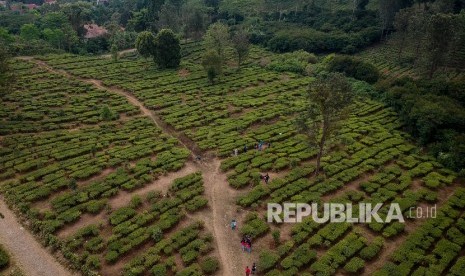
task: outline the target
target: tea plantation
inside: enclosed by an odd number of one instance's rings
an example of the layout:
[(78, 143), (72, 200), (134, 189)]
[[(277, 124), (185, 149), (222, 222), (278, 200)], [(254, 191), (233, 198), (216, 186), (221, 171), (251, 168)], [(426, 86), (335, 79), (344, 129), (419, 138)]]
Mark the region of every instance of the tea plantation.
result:
[[(13, 66), (20, 77), (13, 93), (3, 98), (1, 107), (0, 170), (1, 192), (47, 246), (60, 251), (71, 267), (86, 274), (127, 275), (238, 275), (246, 265), (256, 262), (260, 275), (463, 275), (465, 264), (465, 192), (455, 174), (413, 145), (410, 136), (401, 130), (402, 124), (395, 112), (376, 101), (358, 96), (336, 139), (332, 139), (322, 162), (322, 174), (314, 176), (317, 149), (310, 147), (305, 137), (297, 131), (294, 119), (304, 108), (306, 91), (313, 78), (292, 73), (281, 73), (267, 69), (262, 63), (267, 59), (273, 59), (273, 54), (254, 46), (242, 70), (228, 68), (215, 84), (210, 84), (200, 63), (202, 47), (197, 43), (184, 43), (182, 70), (160, 70), (135, 54), (128, 54), (116, 62), (107, 58), (64, 55), (39, 56), (31, 60), (16, 60)], [(266, 223), (266, 205), (270, 202), (322, 203), (326, 202), (349, 203), (369, 202), (398, 203), (407, 218), (411, 207), (438, 205), (437, 219), (407, 219), (405, 224), (397, 222), (360, 224), (340, 223), (319, 224), (308, 218), (296, 225)], [(232, 233), (227, 224), (217, 225), (211, 209), (226, 203), (215, 203), (215, 194), (208, 185), (216, 185), (226, 193), (237, 196), (228, 208), (237, 214), (239, 231)], [(135, 97), (164, 124), (159, 127), (122, 96), (114, 92), (115, 88)], [(221, 163), (219, 175), (224, 175), (229, 185), (222, 186), (221, 180), (206, 178), (207, 164), (217, 157)], [(199, 171), (176, 177), (167, 189), (157, 186), (162, 179), (195, 163)], [(242, 235), (251, 235), (255, 250), (250, 257), (243, 257), (239, 244)], [(113, 209), (114, 200), (123, 195), (133, 197), (122, 206)], [(100, 80), (107, 90), (98, 89), (82, 80)], [(267, 172), (272, 180), (266, 185), (259, 177)], [(141, 195), (131, 195), (148, 186), (154, 189)], [(217, 238), (225, 235), (229, 237), (225, 247)], [(233, 263), (237, 271), (226, 271), (227, 262)], [(352, 79), (355, 88), (368, 85)], [(199, 155), (200, 161), (192, 160), (192, 153)], [(387, 208), (382, 208), (381, 217), (387, 216)], [(262, 141), (265, 145), (259, 149), (254, 146)], [(53, 67), (52, 71), (43, 66), (41, 62)], [(241, 255), (236, 259), (223, 257)]]

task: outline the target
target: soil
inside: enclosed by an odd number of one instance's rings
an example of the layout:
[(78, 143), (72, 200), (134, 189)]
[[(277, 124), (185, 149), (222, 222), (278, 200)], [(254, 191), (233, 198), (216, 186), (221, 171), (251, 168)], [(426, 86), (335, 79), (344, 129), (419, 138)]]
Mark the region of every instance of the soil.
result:
[(2, 199), (0, 201), (0, 211), (4, 217), (2, 220), (0, 217), (0, 243), (6, 248), (8, 252), (12, 254), (17, 264), (25, 275), (32, 276), (42, 276), (59, 275), (61, 276), (74, 275), (60, 264), (34, 237), (27, 229), (25, 229), (17, 219), (15, 215), (8, 207)]

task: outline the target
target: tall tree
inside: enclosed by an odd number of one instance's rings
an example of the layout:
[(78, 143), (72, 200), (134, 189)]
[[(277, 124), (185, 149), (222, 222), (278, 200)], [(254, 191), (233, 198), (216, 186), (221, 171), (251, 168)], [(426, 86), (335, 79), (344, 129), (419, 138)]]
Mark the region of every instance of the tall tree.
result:
[(366, 6), (369, 2), (369, 0), (353, 0), (352, 6), (353, 4), (352, 20), (354, 20), (358, 11), (359, 12), (366, 10)]
[(443, 14), (437, 14), (432, 16), (430, 23), (427, 28), (427, 42), (428, 40), (427, 48), (428, 50), (427, 57), (429, 65), (429, 78), (432, 78), (439, 66), (443, 65), (447, 55), (453, 34), (453, 20), (452, 16)]
[(181, 8), (181, 19), (185, 34), (186, 37), (191, 38), (197, 40), (201, 39), (205, 31), (208, 20), (208, 16), (210, 8), (207, 7), (203, 1), (187, 1)]
[(162, 68), (176, 68), (179, 66), (181, 59), (181, 48), (179, 38), (177, 38), (175, 34), (170, 29), (164, 29), (159, 32), (155, 38), (154, 58), (157, 64)]
[(24, 24), (21, 28), (20, 32), (20, 36), (24, 39), (28, 41), (35, 40), (40, 38), (40, 30), (33, 24)]
[(77, 33), (81, 37), (85, 35), (84, 24), (88, 22), (90, 19), (92, 4), (88, 2), (78, 1), (79, 2), (67, 3), (62, 5), (62, 9), (66, 16), (67, 16), (70, 23), (72, 27)]
[(63, 49), (64, 41), (64, 34), (62, 30), (60, 29), (51, 29), (47, 28), (43, 30), (42, 34), (45, 39), (46, 40), (52, 45), (56, 48), (61, 49)]
[(422, 10), (415, 9), (415, 12), (411, 15), (409, 19), (408, 28), (407, 32), (409, 33), (408, 37), (414, 40), (413, 45), (414, 43), (415, 54), (414, 65), (415, 67), (420, 59), (421, 48), (424, 48), (426, 36), (426, 27), (430, 18), (430, 14)]
[(353, 100), (353, 95), (351, 85), (342, 73), (330, 73), (325, 76), (320, 76), (313, 82), (310, 85), (307, 96), (308, 101), (306, 109), (298, 119), (299, 128), (309, 139), (310, 145), (318, 147), (316, 170), (317, 175), (320, 170), (320, 162), (323, 155), (326, 143), (339, 127), (342, 120), (347, 116), (349, 107)]
[(249, 53), (250, 45), (248, 33), (242, 28), (240, 28), (234, 35), (232, 39), (232, 44), (237, 56), (238, 62), (238, 67), (240, 68), (242, 64), (242, 63), (247, 57)]
[(163, 4), (158, 14), (158, 18), (157, 27), (160, 29), (170, 29), (176, 32), (180, 31), (180, 24), (179, 7), (170, 2), (166, 2), (168, 3)]
[(158, 20), (159, 19), (158, 15), (161, 8), (165, 2), (165, 0), (148, 0), (147, 3), (148, 15), (150, 26), (152, 31), (156, 31), (156, 24), (155, 24)]
[(148, 31), (140, 32), (136, 39), (135, 45), (137, 50), (140, 55), (146, 59), (153, 55), (153, 54), (155, 50), (155, 46), (154, 37), (152, 33)]
[(454, 17), (453, 27), (454, 33), (452, 41), (451, 40), (450, 50), (448, 54), (448, 66), (459, 68), (465, 68), (465, 51), (462, 50), (465, 49), (465, 28), (462, 27), (465, 26), (465, 13), (463, 12)]
[(202, 64), (206, 72), (207, 72), (207, 76), (210, 82), (210, 83), (214, 83), (215, 78), (221, 74), (222, 70), (222, 61), (221, 57), (217, 54), (217, 52), (213, 50), (209, 50), (204, 56), (202, 62)]
[(412, 17), (413, 9), (409, 8), (407, 8), (399, 11), (395, 16), (394, 22), (393, 25), (396, 31), (400, 37), (400, 39), (398, 42), (398, 59), (400, 60), (403, 51), (405, 46), (405, 44), (408, 34), (410, 18)]
[(127, 25), (128, 29), (133, 31), (140, 32), (147, 30), (151, 27), (148, 10), (144, 8), (138, 11), (131, 12), (131, 19), (128, 20), (128, 24)]
[(223, 62), (225, 59), (225, 49), (230, 45), (230, 41), (229, 30), (227, 26), (221, 23), (214, 23), (209, 27), (205, 36), (205, 48), (214, 50)]
[(390, 32), (392, 30), (393, 26), (393, 22), (396, 14), (400, 9), (408, 7), (412, 5), (412, 0), (379, 0), (379, 12), (382, 24), (382, 34), (386, 34)]
[(114, 62), (118, 61), (118, 46), (116, 44), (112, 44), (110, 50), (112, 58)]

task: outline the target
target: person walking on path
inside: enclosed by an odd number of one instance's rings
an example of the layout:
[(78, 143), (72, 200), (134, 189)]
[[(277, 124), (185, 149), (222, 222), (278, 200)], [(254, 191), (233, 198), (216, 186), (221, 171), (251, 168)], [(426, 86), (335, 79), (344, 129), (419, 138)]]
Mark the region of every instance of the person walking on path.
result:
[(234, 156), (238, 156), (238, 149), (236, 149), (238, 148), (234, 149)]
[(256, 265), (257, 264), (253, 263), (251, 271), (251, 274), (255, 275), (256, 273)]
[(247, 266), (246, 269), (246, 276), (249, 276), (251, 272), (250, 268)]
[(237, 223), (235, 219), (234, 218), (231, 222), (231, 229), (234, 230), (236, 229), (237, 225)]
[(241, 243), (243, 253), (246, 249), (246, 243), (245, 238), (242, 238)]
[(246, 249), (248, 253), (251, 253), (252, 249), (251, 250), (252, 245), (251, 244), (251, 240), (248, 238), (246, 238)]
[(269, 181), (269, 177), (270, 179), (268, 172), (264, 177), (265, 182), (267, 185)]

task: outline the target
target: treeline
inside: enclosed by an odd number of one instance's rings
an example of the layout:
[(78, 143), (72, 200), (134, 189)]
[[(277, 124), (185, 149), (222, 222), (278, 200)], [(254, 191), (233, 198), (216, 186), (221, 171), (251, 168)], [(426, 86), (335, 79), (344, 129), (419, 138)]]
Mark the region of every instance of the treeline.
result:
[(408, 78), (403, 78), (397, 80), (389, 86), (384, 83), (378, 83), (377, 88), (382, 92), (381, 96), (387, 104), (395, 109), (405, 124), (407, 130), (420, 144), (428, 149), (430, 153), (436, 156), (444, 165), (457, 171), (465, 172), (465, 82), (453, 82), (441, 80), (426, 80), (428, 79), (415, 80)]
[(423, 67), (427, 72), (429, 78), (432, 78), (435, 72), (441, 67), (465, 68), (465, 11), (459, 14), (443, 13), (434, 12), (434, 10), (415, 7), (411, 7), (399, 11), (396, 15), (394, 23), (397, 33), (397, 38), (396, 42), (398, 50), (397, 54), (397, 58), (400, 62), (411, 65), (415, 67)]
[(89, 2), (78, 1), (76, 2), (61, 4), (44, 5), (35, 11), (30, 11), (24, 10), (19, 12), (10, 10), (0, 11), (0, 41), (5, 45), (12, 55), (29, 55), (56, 52), (69, 52), (82, 54), (89, 53), (101, 53), (109, 50), (112, 44), (122, 49), (133, 47), (136, 34), (133, 32), (123, 30), (119, 23), (121, 18), (117, 13), (103, 26), (107, 30), (99, 36), (86, 38), (86, 32), (85, 25), (94, 22), (92, 19), (98, 15), (98, 8)]
[(402, 67), (413, 68), (419, 78), (382, 79), (375, 85), (377, 92), (373, 94), (384, 101), (398, 112), (405, 125), (405, 129), (414, 137), (416, 141), (448, 167), (465, 174), (465, 107), (465, 80), (458, 78), (451, 80), (438, 73), (439, 69), (459, 71), (465, 69), (465, 1), (461, 0), (396, 0), (392, 1), (379, 0), (380, 16), (382, 23), (383, 35), (389, 36), (389, 42), (392, 46), (387, 53), (380, 53), (380, 58), (389, 58)]
[(344, 53), (348, 54), (357, 52), (366, 47), (378, 41), (381, 37), (380, 21), (375, 11), (361, 10), (355, 12), (348, 10), (341, 10), (333, 12), (327, 9), (311, 6), (306, 9), (296, 12), (290, 12), (287, 16), (280, 20), (278, 14), (271, 14), (265, 17), (267, 20), (260, 24), (252, 33), (253, 42), (267, 47), (271, 50), (277, 52), (288, 52), (302, 49), (309, 52), (318, 53)]

